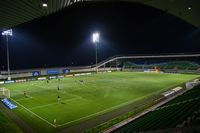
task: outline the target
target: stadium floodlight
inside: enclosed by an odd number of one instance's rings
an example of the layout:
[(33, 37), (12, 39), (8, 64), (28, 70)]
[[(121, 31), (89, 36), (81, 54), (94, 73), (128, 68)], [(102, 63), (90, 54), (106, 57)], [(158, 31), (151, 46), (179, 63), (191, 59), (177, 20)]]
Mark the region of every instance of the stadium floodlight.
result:
[(93, 33), (93, 43), (95, 43), (95, 44), (99, 42), (99, 33), (97, 32), (95, 33)]
[(43, 7), (47, 7), (48, 5), (47, 4), (48, 0), (42, 0), (42, 5)]
[(12, 36), (12, 29), (8, 29), (10, 30), (3, 31), (2, 34), (4, 36)]
[(10, 30), (3, 31), (2, 34), (4, 36), (6, 36), (6, 42), (7, 46), (6, 44), (7, 50), (7, 60), (8, 74), (8, 80), (11, 80), (10, 71), (9, 57), (9, 52), (8, 41), (8, 37), (11, 36), (12, 36), (12, 29), (8, 29)]
[(98, 72), (97, 65), (98, 60), (97, 57), (98, 59), (97, 54), (97, 42), (98, 44), (100, 39), (98, 38), (100, 38), (100, 34), (98, 32), (94, 32), (96, 33), (93, 33), (92, 38), (93, 43), (95, 44), (96, 50), (96, 72)]
[(47, 7), (47, 3), (43, 3), (42, 5), (43, 7)]

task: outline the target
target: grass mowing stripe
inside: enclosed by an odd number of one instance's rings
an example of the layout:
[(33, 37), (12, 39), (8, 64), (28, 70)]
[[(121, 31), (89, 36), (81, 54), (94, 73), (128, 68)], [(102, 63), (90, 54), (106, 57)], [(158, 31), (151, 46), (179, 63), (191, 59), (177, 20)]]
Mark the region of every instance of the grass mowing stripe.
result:
[(126, 102), (116, 106), (109, 108), (106, 109), (95, 113), (84, 117), (82, 117), (78, 119), (73, 120), (63, 124), (58, 125), (58, 127), (59, 127), (70, 124), (71, 123), (79, 121), (85, 119), (90, 118), (90, 117), (99, 115), (103, 113), (105, 113), (112, 110), (117, 109), (121, 107), (129, 104), (139, 100), (142, 99), (146, 98), (147, 97), (157, 93), (160, 92), (160, 91), (151, 93), (148, 95), (143, 96), (133, 100)]
[(31, 97), (27, 97), (25, 98), (21, 98), (17, 100), (14, 101), (21, 101), (33, 98)]
[(31, 111), (27, 108), (22, 105), (13, 99), (11, 97), (10, 99), (19, 105), (26, 110), (40, 119), (50, 125), (54, 127), (54, 125), (45, 119), (41, 117), (35, 113)]
[(66, 102), (75, 100), (80, 99), (82, 98), (79, 97), (75, 97), (77, 98), (68, 99), (56, 102), (55, 102), (48, 104), (37, 106), (29, 108), (31, 110), (45, 107), (55, 105), (56, 104), (60, 104), (62, 102)]
[[(24, 108), (20, 107), (17, 111), (21, 117), (29, 123), (31, 123), (34, 128), (38, 130), (38, 132), (51, 132), (58, 131), (73, 125), (81, 123), (86, 120), (92, 118), (96, 115), (102, 114), (108, 110), (112, 116), (111, 111), (115, 109), (128, 104), (134, 102), (143, 96), (141, 102), (136, 103), (136, 107), (140, 105), (140, 104), (145, 105), (147, 99), (154, 100), (151, 95), (149, 98), (147, 94), (160, 91), (159, 93), (176, 86), (182, 83), (194, 78), (199, 75), (169, 74), (157, 74), (145, 73), (115, 72), (117, 73), (96, 74), (98, 75), (87, 76), (68, 78), (59, 81), (53, 80), (48, 83), (45, 81), (38, 81), (28, 82), (16, 84), (10, 84), (2, 85), (13, 91), (13, 99), (18, 100), (24, 96), (20, 93), (14, 93), (15, 90), (22, 92), (25, 90), (34, 98), (30, 99), (19, 101), (19, 103), (28, 109), (36, 106), (40, 109), (30, 110), (37, 114), (41, 117), (47, 119), (50, 123), (54, 124), (53, 119), (60, 122), (56, 124), (70, 124), (56, 129), (51, 126), (33, 115), (29, 113), (30, 111), (26, 111)], [(61, 105), (55, 105), (44, 107), (52, 103), (57, 102), (57, 87), (59, 83), (61, 90), (59, 94), (62, 98), (62, 100), (75, 98), (80, 97), (83, 99), (70, 101), (65, 104)], [(84, 84), (80, 84), (80, 80), (84, 80)], [(34, 116), (32, 120), (30, 116)]]
[[(20, 94), (20, 95), (24, 95), (24, 93), (20, 91), (19, 91), (16, 90), (12, 92), (16, 92)], [(26, 95), (27, 97), (31, 98), (33, 97), (27, 94)]]

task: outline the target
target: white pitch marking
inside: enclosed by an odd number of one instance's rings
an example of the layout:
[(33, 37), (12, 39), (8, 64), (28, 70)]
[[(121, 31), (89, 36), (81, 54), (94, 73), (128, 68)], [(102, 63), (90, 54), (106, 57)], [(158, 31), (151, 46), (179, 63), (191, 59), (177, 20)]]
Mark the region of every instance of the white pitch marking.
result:
[(32, 97), (27, 96), (29, 97), (25, 98), (21, 98), (14, 101), (19, 101), (28, 100), (32, 98)]
[(34, 115), (48, 124), (54, 127), (54, 125), (45, 119), (41, 117), (35, 113), (31, 111), (27, 108), (22, 105), (13, 99), (11, 97), (10, 99), (16, 103), (29, 112)]
[[(30, 108), (29, 109), (31, 110), (45, 107), (50, 106), (55, 104), (59, 104), (60, 102), (54, 102), (52, 103), (43, 105), (37, 106)], [(82, 99), (78, 97), (75, 98), (63, 100), (61, 102), (63, 102), (72, 101), (78, 99)]]
[[(13, 91), (16, 92), (22, 95), (23, 95), (25, 94), (21, 91), (15, 90)], [(27, 97), (32, 98), (32, 96), (26, 94), (26, 96), (29, 96)], [(16, 101), (17, 101), (17, 100), (16, 99)]]
[[(87, 116), (76, 119), (63, 124), (57, 125), (57, 127), (60, 127), (74, 122), (84, 119), (89, 118), (93, 116), (95, 116), (99, 114), (105, 113), (106, 112), (120, 107), (124, 105), (127, 105), (133, 102), (148, 96), (148, 95), (142, 97), (126, 102), (121, 104), (113, 107), (109, 108), (106, 109), (92, 114)], [(36, 116), (50, 125), (54, 127), (56, 126), (54, 125), (45, 119), (36, 114), (25, 107), (14, 100), (10, 98), (12, 100), (21, 106), (28, 111)], [(151, 95), (155, 93), (155, 92), (153, 93), (148, 94)]]
[[(76, 119), (63, 124), (57, 125), (57, 127), (60, 127), (71, 123), (76, 122), (83, 119), (89, 118), (93, 116), (95, 116), (99, 114), (106, 113), (104, 112), (110, 111), (114, 109), (116, 109), (125, 105), (127, 105), (136, 101), (144, 98), (157, 93), (160, 91), (155, 91), (157, 92), (154, 92), (144, 96), (138, 98), (124, 103), (114, 106), (110, 108), (108, 108), (104, 110), (97, 112), (87, 116)], [(167, 89), (165, 88), (166, 89), (161, 89), (163, 90)]]
[[(100, 114), (105, 113), (108, 111), (110, 111), (114, 109), (116, 109), (125, 105), (127, 105), (131, 103), (140, 99), (142, 99), (148, 96), (148, 95), (144, 96), (138, 98), (124, 103), (114, 106), (110, 108), (108, 108), (104, 110), (94, 113), (90, 115), (87, 115), (87, 116), (76, 119), (63, 124), (57, 125), (57, 127), (59, 127), (70, 124), (71, 123), (76, 122), (83, 119), (89, 118), (93, 116), (96, 116)], [(155, 93), (154, 91), (154, 93), (150, 93), (149, 95), (151, 95)]]

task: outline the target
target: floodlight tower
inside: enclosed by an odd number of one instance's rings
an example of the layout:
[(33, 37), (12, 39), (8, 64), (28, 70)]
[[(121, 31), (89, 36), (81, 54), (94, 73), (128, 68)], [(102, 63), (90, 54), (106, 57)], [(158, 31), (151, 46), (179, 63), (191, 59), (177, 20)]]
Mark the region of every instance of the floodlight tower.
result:
[(93, 43), (95, 44), (96, 52), (96, 72), (98, 72), (97, 66), (98, 60), (98, 55), (97, 51), (98, 53), (97, 48), (98, 48), (97, 45), (99, 41), (100, 36), (98, 32), (94, 32), (96, 33), (93, 33), (92, 38)]
[(10, 71), (9, 57), (9, 51), (8, 42), (9, 36), (12, 36), (12, 29), (8, 29), (10, 30), (3, 31), (2, 34), (4, 36), (6, 36), (6, 40), (7, 54), (7, 61), (8, 75), (8, 80), (11, 80)]

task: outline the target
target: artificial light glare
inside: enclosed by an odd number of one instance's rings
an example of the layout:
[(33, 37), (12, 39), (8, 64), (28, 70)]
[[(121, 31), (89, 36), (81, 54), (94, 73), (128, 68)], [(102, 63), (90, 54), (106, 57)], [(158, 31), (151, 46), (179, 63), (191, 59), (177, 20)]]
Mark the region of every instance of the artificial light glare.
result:
[(47, 3), (43, 3), (42, 5), (43, 7), (47, 7)]
[(12, 36), (12, 29), (8, 29), (10, 30), (3, 31), (2, 34), (4, 36)]
[(93, 36), (92, 40), (93, 38), (93, 43), (95, 43), (99, 42), (99, 33), (93, 33), (93, 34), (92, 38)]

